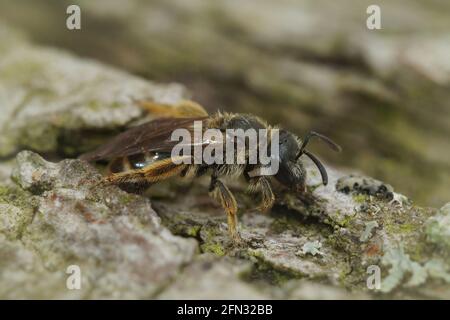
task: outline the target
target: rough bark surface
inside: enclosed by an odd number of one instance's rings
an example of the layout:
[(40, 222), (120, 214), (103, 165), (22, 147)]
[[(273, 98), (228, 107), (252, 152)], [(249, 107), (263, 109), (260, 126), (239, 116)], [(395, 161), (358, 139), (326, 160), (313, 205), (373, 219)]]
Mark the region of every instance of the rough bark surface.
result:
[(347, 153), (337, 156), (317, 146), (320, 154), (332, 163), (361, 171), (394, 185), (399, 191), (412, 197), (420, 204), (440, 207), (448, 201), (450, 174), (450, 64), (449, 60), (450, 2), (437, 0), (380, 0), (375, 3), (381, 7), (382, 30), (367, 30), (367, 6), (374, 4), (372, 0), (271, 0), (267, 1), (249, 0), (186, 1), (142, 0), (117, 1), (103, 0), (76, 0), (82, 11), (82, 30), (70, 31), (65, 28), (65, 10), (71, 1), (40, 0), (28, 2), (5, 2), (0, 5), (0, 18), (22, 29), (32, 39), (38, 42), (70, 49), (78, 54), (112, 64), (150, 79), (182, 82), (193, 92), (194, 98), (212, 111), (220, 109), (257, 114), (272, 122), (282, 124), (302, 136), (309, 130), (315, 130), (331, 136), (342, 144)]
[[(320, 185), (320, 176), (311, 163), (305, 161), (309, 177), (307, 183), (312, 198), (307, 201), (276, 186), (277, 202), (272, 211), (264, 215), (255, 211), (257, 201), (245, 193), (246, 185), (240, 180), (229, 181), (229, 186), (238, 194), (240, 228), (244, 243), (236, 248), (228, 239), (224, 213), (207, 195), (207, 180), (201, 179), (193, 181), (174, 180), (159, 184), (142, 196), (127, 194), (116, 187), (99, 184), (101, 168), (78, 160), (61, 158), (77, 154), (98, 144), (111, 134), (146, 119), (132, 100), (145, 97), (170, 103), (187, 96), (183, 86), (156, 84), (86, 59), (78, 58), (64, 51), (32, 45), (6, 27), (0, 29), (4, 40), (0, 44), (0, 103), (1, 107), (0, 176), (0, 297), (5, 298), (353, 298), (450, 298), (450, 208), (448, 204), (439, 210), (419, 207), (389, 185), (375, 179), (329, 168), (330, 181), (327, 187)], [(68, 290), (66, 269), (72, 265), (79, 265), (82, 276), (81, 290)], [(367, 287), (369, 266), (379, 266), (381, 273), (381, 288), (372, 290)]]

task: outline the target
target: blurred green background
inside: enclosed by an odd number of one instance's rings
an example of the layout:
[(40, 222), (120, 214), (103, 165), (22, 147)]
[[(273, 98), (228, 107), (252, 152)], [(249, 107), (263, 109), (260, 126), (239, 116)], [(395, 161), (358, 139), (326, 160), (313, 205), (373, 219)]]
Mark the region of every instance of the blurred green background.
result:
[[(331, 137), (343, 146), (345, 152), (336, 155), (317, 144), (312, 147), (326, 162), (342, 169), (357, 170), (385, 181), (421, 205), (440, 206), (450, 200), (450, 1), (426, 0), (391, 1), (343, 0), (339, 1), (275, 0), (266, 1), (254, 0), (176, 0), (172, 1), (116, 0), (55, 1), (45, 0), (25, 1), (0, 1), (0, 21), (24, 32), (35, 43), (64, 48), (83, 57), (89, 57), (156, 81), (182, 83), (190, 90), (193, 98), (211, 111), (218, 109), (258, 114), (271, 122), (280, 124), (302, 136), (309, 130), (316, 130)], [(371, 3), (381, 6), (382, 30), (367, 30), (366, 25), (366, 9)], [(81, 9), (81, 30), (66, 29), (66, 7), (77, 3)]]

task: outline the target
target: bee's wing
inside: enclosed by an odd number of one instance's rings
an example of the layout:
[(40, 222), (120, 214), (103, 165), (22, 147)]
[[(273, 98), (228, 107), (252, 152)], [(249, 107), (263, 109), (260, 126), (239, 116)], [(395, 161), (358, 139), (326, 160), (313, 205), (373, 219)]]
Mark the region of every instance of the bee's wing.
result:
[(159, 118), (128, 130), (118, 135), (111, 140), (92, 152), (80, 156), (80, 160), (93, 161), (123, 157), (146, 152), (171, 152), (172, 148), (180, 142), (172, 141), (171, 137), (173, 130), (183, 128), (189, 130), (192, 138), (194, 130), (194, 121), (203, 121), (203, 129), (205, 126), (205, 121), (208, 117), (197, 117), (193, 118)]

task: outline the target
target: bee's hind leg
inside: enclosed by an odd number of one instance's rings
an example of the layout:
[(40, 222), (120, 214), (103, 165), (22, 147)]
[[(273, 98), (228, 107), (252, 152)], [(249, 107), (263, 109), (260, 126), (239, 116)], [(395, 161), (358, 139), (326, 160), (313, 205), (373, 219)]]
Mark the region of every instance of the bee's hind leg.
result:
[(177, 103), (173, 104), (167, 104), (159, 103), (154, 101), (146, 100), (142, 100), (140, 101), (136, 101), (141, 108), (154, 115), (165, 117), (204, 117), (208, 116), (207, 111), (200, 105), (192, 101), (188, 100), (182, 100)]
[(275, 196), (272, 189), (269, 179), (265, 176), (259, 176), (257, 177), (249, 178), (249, 187), (248, 189), (250, 193), (255, 193), (260, 192), (262, 196), (262, 200), (258, 210), (265, 212), (271, 209), (275, 201)]
[[(161, 160), (157, 161), (141, 169), (125, 171), (126, 172), (113, 173), (106, 177), (105, 176), (104, 183), (113, 184), (120, 186), (129, 187), (133, 188), (133, 186), (140, 188), (147, 187), (156, 182), (161, 181), (173, 176), (179, 175), (188, 168), (189, 164), (179, 163), (174, 163), (171, 158)], [(180, 157), (181, 161), (185, 157)]]
[(153, 184), (145, 180), (141, 181), (131, 182), (127, 182), (119, 184), (118, 183), (119, 188), (126, 192), (141, 195)]
[(227, 214), (228, 230), (231, 238), (236, 245), (242, 242), (241, 238), (237, 229), (237, 203), (234, 196), (225, 184), (213, 175), (211, 182), (209, 191), (211, 196), (219, 202), (224, 209)]

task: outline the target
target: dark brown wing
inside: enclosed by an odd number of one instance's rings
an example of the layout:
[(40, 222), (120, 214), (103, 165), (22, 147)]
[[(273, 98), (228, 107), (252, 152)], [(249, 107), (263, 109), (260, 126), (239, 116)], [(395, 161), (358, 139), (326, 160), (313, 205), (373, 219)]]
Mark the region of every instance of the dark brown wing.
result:
[[(171, 152), (172, 149), (179, 141), (171, 141), (172, 132), (176, 129), (184, 128), (190, 130), (193, 137), (193, 129), (194, 121), (205, 121), (208, 117), (197, 117), (193, 118), (159, 118), (128, 130), (118, 135), (94, 151), (80, 156), (80, 160), (93, 161), (123, 157), (146, 152)], [(202, 126), (205, 127), (205, 122)]]

